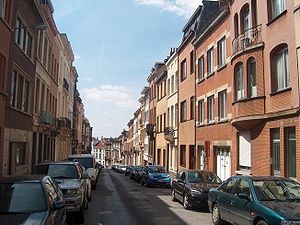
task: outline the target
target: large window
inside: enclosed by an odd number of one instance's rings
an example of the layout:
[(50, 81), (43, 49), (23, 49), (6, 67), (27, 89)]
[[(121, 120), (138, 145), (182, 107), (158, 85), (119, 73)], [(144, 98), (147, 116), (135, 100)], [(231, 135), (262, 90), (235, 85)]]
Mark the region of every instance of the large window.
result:
[(22, 111), (25, 112), (30, 112), (29, 107), (30, 88), (30, 84), (28, 80), (26, 80), (23, 76), (19, 74), (15, 71), (14, 70), (12, 75), (11, 90), (11, 96), (10, 103), (12, 107)]
[(223, 37), (218, 43), (218, 67), (221, 67), (226, 64), (226, 37)]
[(247, 66), (248, 84), (248, 96), (251, 97), (256, 97), (257, 95), (256, 75), (256, 62), (254, 58), (250, 58), (248, 61)]
[(198, 109), (199, 125), (205, 124), (204, 123), (204, 115), (205, 117), (204, 110), (205, 112), (204, 107), (204, 100), (200, 100), (199, 102), (198, 100)]
[(290, 85), (290, 78), (288, 62), (288, 49), (286, 45), (284, 45), (277, 48), (271, 52), (271, 59), (273, 67), (272, 69), (273, 83), (272, 88), (273, 86), (273, 92), (279, 91), (283, 89), (288, 88)]
[(214, 48), (212, 47), (207, 53), (207, 59), (208, 75), (210, 75), (214, 73)]
[(249, 5), (248, 4), (244, 5), (244, 6), (241, 11), (241, 31), (244, 32), (248, 30), (249, 28), (250, 30), (250, 20)]
[(219, 116), (219, 120), (225, 120), (227, 117), (227, 94), (226, 90), (223, 91), (218, 93), (218, 100)]
[(199, 58), (198, 61), (198, 73), (199, 79), (200, 81), (204, 79), (204, 56), (203, 56)]
[(209, 97), (208, 96), (207, 100), (208, 106), (207, 104), (208, 109), (207, 107), (208, 117), (208, 122), (211, 123), (209, 122), (214, 122), (214, 95), (213, 95)]
[(272, 166), (272, 175), (280, 175), (280, 130), (279, 128), (275, 128), (270, 130), (271, 140), (271, 148)]
[(195, 98), (193, 95), (190, 99), (190, 118), (191, 120), (195, 118)]
[(181, 103), (181, 110), (180, 108), (181, 112), (180, 115), (181, 113), (181, 122), (183, 122), (187, 120), (187, 103), (188, 102), (184, 101), (182, 102)]
[(180, 165), (184, 167), (186, 166), (186, 145), (180, 145)]
[(286, 10), (286, 5), (285, 0), (270, 0), (268, 1), (269, 7), (269, 20), (272, 20), (278, 16)]
[(187, 75), (187, 72), (186, 59), (185, 60), (181, 62), (181, 81), (185, 80)]
[(295, 127), (289, 127), (284, 129), (285, 139), (285, 154), (286, 172), (286, 176), (295, 178), (297, 169), (296, 166), (296, 138)]
[(191, 51), (190, 54), (190, 74), (194, 73), (194, 51)]
[(177, 128), (179, 121), (179, 114), (178, 103), (176, 103), (175, 106), (175, 125)]
[(243, 64), (239, 63), (235, 68), (235, 96), (236, 100), (238, 100), (244, 98), (244, 87), (243, 70)]
[(19, 17), (16, 21), (15, 36), (15, 41), (30, 59), (32, 57), (33, 39), (31, 35), (28, 31), (28, 29), (25, 29), (26, 26)]
[(4, 18), (5, 16), (6, 2), (6, 0), (0, 0), (0, 17)]

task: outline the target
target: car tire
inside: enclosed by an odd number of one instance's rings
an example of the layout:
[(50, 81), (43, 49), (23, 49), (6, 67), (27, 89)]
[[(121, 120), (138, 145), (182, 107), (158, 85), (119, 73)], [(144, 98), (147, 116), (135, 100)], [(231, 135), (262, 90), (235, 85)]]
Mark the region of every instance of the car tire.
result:
[(85, 220), (84, 217), (84, 211), (82, 208), (77, 214), (77, 221), (79, 224), (83, 224)]
[(171, 199), (173, 202), (177, 202), (177, 200), (175, 194), (175, 190), (173, 189), (172, 188)]
[(217, 204), (214, 204), (212, 208), (212, 221), (214, 225), (223, 225), (224, 223), (224, 222), (221, 218), (220, 211)]
[(256, 225), (269, 225), (263, 220), (261, 220), (257, 222)]
[(184, 209), (189, 210), (187, 209), (191, 209), (190, 208), (188, 201), (188, 196), (189, 195), (185, 194), (183, 196), (183, 205)]

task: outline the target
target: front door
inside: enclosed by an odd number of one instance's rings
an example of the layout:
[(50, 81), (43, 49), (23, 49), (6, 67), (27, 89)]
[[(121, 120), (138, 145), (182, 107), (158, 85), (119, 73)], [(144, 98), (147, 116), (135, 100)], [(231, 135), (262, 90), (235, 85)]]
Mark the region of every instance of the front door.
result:
[(216, 155), (216, 171), (217, 175), (221, 178), (222, 182), (231, 176), (231, 157), (230, 148), (228, 147), (215, 147)]

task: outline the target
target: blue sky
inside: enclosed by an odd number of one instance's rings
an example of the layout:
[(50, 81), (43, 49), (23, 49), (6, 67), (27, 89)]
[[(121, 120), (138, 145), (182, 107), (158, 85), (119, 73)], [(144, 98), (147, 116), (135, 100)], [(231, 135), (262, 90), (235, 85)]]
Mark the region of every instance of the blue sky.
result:
[(165, 59), (169, 53), (171, 47), (178, 47), (182, 36), (182, 29), (195, 9), (200, 4), (201, 0), (52, 0), (55, 9), (54, 16), (59, 31), (66, 33), (70, 41), (76, 58), (75, 65), (79, 74), (78, 88), (84, 103), (86, 115), (94, 129), (93, 136), (98, 137), (119, 136), (122, 129), (126, 127), (139, 105), (140, 92), (147, 83), (146, 80), (154, 63)]

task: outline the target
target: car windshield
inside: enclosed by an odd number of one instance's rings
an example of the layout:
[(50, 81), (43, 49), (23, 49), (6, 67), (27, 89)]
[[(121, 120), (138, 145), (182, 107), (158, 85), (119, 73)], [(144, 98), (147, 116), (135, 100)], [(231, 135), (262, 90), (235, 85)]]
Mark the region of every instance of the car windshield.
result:
[(71, 157), (73, 158), (69, 158), (69, 161), (74, 161), (78, 162), (84, 167), (87, 169), (90, 168), (94, 168), (93, 163), (93, 158), (89, 157), (90, 158), (75, 158)]
[(203, 183), (201, 182), (210, 183), (221, 183), (221, 180), (216, 174), (208, 172), (198, 171), (190, 171), (192, 172), (188, 172), (188, 182), (191, 183)]
[(149, 167), (148, 171), (151, 173), (166, 173), (166, 171), (164, 167)]
[(47, 205), (45, 196), (42, 185), (39, 183), (2, 183), (0, 186), (0, 214), (11, 213), (31, 213), (47, 211)]
[(280, 201), (295, 200), (300, 200), (300, 185), (297, 183), (293, 181), (289, 180), (261, 180), (259, 181), (253, 181), (254, 189), (258, 200), (263, 201), (282, 200)]
[(57, 179), (78, 179), (79, 177), (79, 175), (76, 169), (75, 165), (61, 164), (55, 164), (53, 165), (49, 165), (48, 175), (49, 175)]

